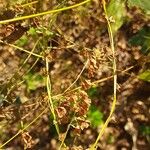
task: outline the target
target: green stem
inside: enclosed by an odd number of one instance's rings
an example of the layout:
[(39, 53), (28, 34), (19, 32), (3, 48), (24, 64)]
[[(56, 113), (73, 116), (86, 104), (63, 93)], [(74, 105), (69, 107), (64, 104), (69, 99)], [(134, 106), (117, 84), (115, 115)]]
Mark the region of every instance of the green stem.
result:
[(48, 11), (40, 13), (30, 15), (26, 16), (23, 16), (11, 19), (5, 20), (0, 21), (0, 24), (4, 24), (17, 21), (21, 20), (28, 19), (41, 16), (54, 13), (63, 11), (75, 8), (85, 4), (89, 2), (91, 0), (86, 0), (82, 2), (74, 5), (62, 8)]
[(49, 69), (48, 58), (46, 58), (46, 67), (47, 75), (47, 79), (46, 83), (48, 96), (49, 102), (49, 107), (53, 117), (53, 122), (56, 129), (58, 136), (59, 134), (59, 129), (58, 124), (56, 118), (54, 106), (52, 99), (51, 92), (51, 83), (49, 73)]
[(106, 16), (108, 27), (109, 38), (110, 40), (111, 48), (113, 55), (113, 72), (114, 86), (113, 101), (110, 113), (107, 119), (102, 127), (101, 131), (100, 131), (98, 136), (95, 142), (90, 149), (90, 150), (94, 150), (98, 142), (102, 136), (106, 128), (110, 121), (112, 116), (115, 109), (117, 98), (116, 99), (117, 95), (117, 76), (116, 72), (117, 70), (116, 63), (115, 52), (114, 43), (112, 30), (110, 22), (108, 17), (106, 8), (106, 4), (105, 0), (102, 0), (103, 6), (104, 11)]
[(0, 150), (1, 149), (15, 138), (24, 131), (35, 122), (46, 112), (47, 108), (43, 110), (35, 119), (22, 129), (17, 132), (16, 134), (3, 144), (0, 146)]

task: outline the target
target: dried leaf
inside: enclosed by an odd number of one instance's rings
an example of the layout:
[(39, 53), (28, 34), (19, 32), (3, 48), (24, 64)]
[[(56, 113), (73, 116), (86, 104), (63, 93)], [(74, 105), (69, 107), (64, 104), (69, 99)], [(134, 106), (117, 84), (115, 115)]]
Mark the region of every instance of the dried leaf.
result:
[(67, 113), (66, 109), (63, 107), (58, 107), (56, 110), (58, 117), (59, 118), (63, 118)]

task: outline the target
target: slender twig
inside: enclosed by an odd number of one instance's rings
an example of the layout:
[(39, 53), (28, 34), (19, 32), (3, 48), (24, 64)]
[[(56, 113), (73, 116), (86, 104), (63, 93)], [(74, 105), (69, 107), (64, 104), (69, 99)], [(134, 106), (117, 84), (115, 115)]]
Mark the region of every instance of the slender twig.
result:
[(78, 80), (85, 69), (89, 61), (89, 59), (88, 59), (82, 69), (73, 83), (65, 90), (63, 94), (67, 92)]
[(69, 124), (68, 124), (66, 132), (65, 132), (62, 140), (58, 150), (61, 150), (62, 146), (63, 146), (68, 133), (72, 123), (74, 121), (74, 117), (72, 117), (72, 118)]
[[(97, 80), (91, 83), (91, 85), (96, 85), (96, 84), (104, 82), (109, 80), (113, 78), (113, 75), (105, 78), (103, 78), (99, 80)], [(125, 73), (130, 70), (134, 68), (134, 66), (132, 66), (124, 70), (117, 74)], [(65, 93), (69, 93), (75, 91), (76, 91), (82, 88), (83, 87), (79, 86), (78, 87), (68, 91)], [(53, 97), (51, 98), (55, 98), (63, 96), (64, 94), (63, 95), (64, 91), (63, 93), (51, 96)]]
[(40, 13), (30, 15), (26, 16), (23, 16), (19, 17), (6, 20), (4, 20), (0, 21), (0, 24), (4, 24), (17, 21), (22, 20), (28, 19), (41, 16), (45, 15), (59, 12), (71, 9), (78, 7), (87, 3), (91, 1), (90, 0), (86, 0), (82, 2), (74, 5), (62, 8), (48, 11)]
[(22, 129), (17, 132), (16, 134), (3, 144), (0, 146), (0, 150), (1, 149), (5, 146), (15, 138), (29, 127), (34, 123), (46, 112), (47, 108), (45, 108), (35, 119)]
[[(18, 86), (18, 87), (25, 82), (25, 79), (23, 79), (23, 80), (12, 85), (12, 88), (11, 86), (7, 93), (5, 97), (6, 100), (8, 96), (13, 89)], [(24, 75), (29, 73), (33, 68), (36, 64), (38, 62), (39, 58), (37, 58), (35, 62), (33, 64), (26, 72), (27, 73), (24, 73), (21, 77)], [(2, 92), (2, 91), (1, 90), (1, 92)]]
[(35, 49), (37, 45), (40, 40), (39, 38), (34, 45), (34, 46), (31, 51), (27, 57), (24, 61), (22, 65), (18, 70), (20, 71), (27, 62), (31, 56)]
[[(12, 79), (16, 77), (15, 76), (23, 67), (27, 62), (31, 56), (32, 55), (31, 52), (32, 54), (35, 49), (40, 39), (38, 40), (37, 40), (33, 48), (27, 57), (24, 61), (23, 63), (19, 68), (14, 74), (11, 78), (9, 82), (7, 83), (10, 84)], [(7, 97), (14, 87), (16, 87), (17, 83), (16, 83), (12, 85), (8, 91), (5, 97), (6, 100), (7, 98)], [(29, 70), (30, 70), (34, 67), (35, 63), (29, 68)], [(24, 79), (23, 82), (21, 80), (21, 84), (25, 81)], [(20, 76), (21, 78), (24, 74)], [(26, 73), (28, 73), (28, 69), (27, 71)], [(39, 59), (38, 57), (37, 59)], [(37, 62), (36, 60), (35, 62)], [(2, 91), (1, 90), (1, 92), (2, 92)]]
[(48, 59), (46, 56), (46, 65), (47, 77), (46, 84), (48, 96), (48, 98), (49, 102), (48, 100), (50, 110), (52, 114), (53, 118), (53, 122), (56, 129), (58, 136), (59, 134), (59, 129), (58, 124), (56, 118), (54, 106), (52, 99), (51, 84), (49, 72), (49, 66)]
[(116, 99), (117, 93), (116, 95), (117, 91), (117, 73), (116, 75), (117, 71), (116, 65), (115, 50), (113, 36), (111, 25), (108, 17), (106, 8), (106, 4), (105, 0), (102, 0), (103, 7), (105, 14), (108, 26), (108, 30), (110, 42), (112, 52), (113, 56), (113, 74), (114, 84), (113, 82), (114, 86), (113, 99), (111, 110), (109, 115), (101, 129), (95, 142), (91, 147), (90, 150), (94, 150), (97, 145), (98, 142), (102, 136), (107, 126), (110, 121), (112, 116), (115, 109), (116, 103), (117, 97)]
[(37, 57), (42, 58), (44, 57), (40, 55), (32, 52), (24, 49), (13, 44), (6, 43), (1, 40), (0, 39), (0, 43), (2, 43), (8, 45), (21, 51), (23, 51), (29, 54), (31, 54)]
[(34, 1), (29, 3), (23, 4), (20, 6), (25, 7), (33, 5), (38, 3), (38, 1)]

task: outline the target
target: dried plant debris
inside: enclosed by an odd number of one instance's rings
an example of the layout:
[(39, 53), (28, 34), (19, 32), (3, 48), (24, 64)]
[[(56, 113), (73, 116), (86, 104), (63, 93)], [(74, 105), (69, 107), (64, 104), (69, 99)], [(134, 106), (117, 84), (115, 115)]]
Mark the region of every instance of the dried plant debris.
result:
[[(107, 16), (103, 9), (102, 1), (94, 0), (75, 8), (45, 15), (38, 17), (28, 18), (12, 22), (0, 24), (0, 149), (20, 150), (25, 149), (55, 150), (59, 149), (72, 150), (86, 150), (95, 142), (98, 134), (109, 115), (112, 106), (113, 92), (113, 57), (108, 30), (107, 20), (109, 21), (112, 30), (115, 50), (115, 58), (117, 62), (117, 102), (115, 111), (108, 126), (105, 130), (103, 136), (97, 144), (97, 148), (103, 150), (115, 150), (119, 149), (126, 150), (130, 149), (145, 150), (149, 150), (150, 136), (149, 116), (150, 96), (150, 88), (149, 84), (150, 80), (150, 61), (149, 57), (150, 47), (150, 33), (149, 4), (148, 0), (106, 0), (106, 6)], [(0, 22), (19, 17), (37, 14), (43, 12), (67, 7), (82, 2), (82, 0), (46, 0), (42, 1), (22, 0), (0, 0)], [(58, 127), (57, 133), (55, 127)]]

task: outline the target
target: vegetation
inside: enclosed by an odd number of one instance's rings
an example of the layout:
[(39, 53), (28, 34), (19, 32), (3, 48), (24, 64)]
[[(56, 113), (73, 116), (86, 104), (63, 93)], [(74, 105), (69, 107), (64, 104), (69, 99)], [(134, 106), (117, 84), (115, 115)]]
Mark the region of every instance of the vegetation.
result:
[(150, 19), (150, 4), (149, 0), (70, 0), (0, 0), (0, 108), (0, 149), (9, 149), (20, 150), (24, 149), (57, 150), (69, 150), (122, 149), (145, 150), (149, 148), (150, 137), (149, 114), (150, 88), (149, 84), (150, 80)]

